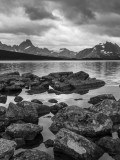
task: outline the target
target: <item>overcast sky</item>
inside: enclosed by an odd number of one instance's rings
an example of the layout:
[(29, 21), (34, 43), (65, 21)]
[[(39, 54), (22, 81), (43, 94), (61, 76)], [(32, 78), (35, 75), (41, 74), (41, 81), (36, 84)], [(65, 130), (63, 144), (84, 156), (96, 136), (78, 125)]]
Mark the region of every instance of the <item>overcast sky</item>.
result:
[(120, 0), (0, 0), (0, 40), (4, 43), (11, 44), (17, 44), (21, 43), (24, 39), (31, 39), (34, 45), (41, 47), (47, 47), (53, 49), (61, 48), (65, 47), (72, 50), (80, 50), (84, 48), (93, 46), (101, 42), (110, 41), (116, 43), (120, 46)]

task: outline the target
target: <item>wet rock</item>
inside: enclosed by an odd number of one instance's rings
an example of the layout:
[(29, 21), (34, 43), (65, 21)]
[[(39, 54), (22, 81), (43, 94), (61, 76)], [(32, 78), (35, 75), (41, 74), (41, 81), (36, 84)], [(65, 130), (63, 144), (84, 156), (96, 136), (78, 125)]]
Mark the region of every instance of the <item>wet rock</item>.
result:
[(41, 104), (43, 104), (40, 100), (36, 99), (32, 99), (34, 100), (31, 100), (31, 102)]
[(69, 81), (68, 79), (68, 83), (76, 89), (79, 90), (77, 89), (81, 90), (85, 90), (94, 89), (101, 87), (105, 85), (105, 82), (101, 80), (93, 79), (88, 79), (84, 81), (80, 81), (79, 79), (75, 80), (74, 79), (70, 79)]
[(7, 100), (7, 96), (5, 95), (0, 95), (0, 103), (1, 103), (5, 104)]
[(17, 144), (16, 149), (18, 149), (25, 146), (26, 143), (24, 139), (22, 138), (15, 138), (14, 140), (16, 143)]
[(44, 142), (46, 148), (48, 148), (53, 147), (54, 143), (54, 141), (50, 139)]
[(22, 97), (18, 96), (16, 96), (14, 100), (16, 102), (20, 102), (24, 99)]
[(111, 94), (104, 94), (100, 95), (90, 98), (89, 103), (93, 104), (93, 105), (98, 103), (106, 99), (116, 100), (115, 99), (115, 97)]
[(82, 71), (75, 73), (70, 75), (68, 78), (69, 79), (74, 79), (75, 80), (76, 79), (84, 81), (85, 80), (89, 78), (89, 74), (86, 73)]
[(33, 140), (36, 136), (42, 132), (43, 128), (42, 126), (37, 125), (29, 123), (25, 124), (26, 123), (22, 124), (13, 124), (7, 127), (6, 131), (5, 131), (7, 135), (8, 135), (13, 138), (23, 138), (25, 140)]
[(61, 110), (52, 118), (53, 122), (50, 128), (50, 130), (54, 133), (58, 132), (61, 128), (66, 128), (74, 132), (87, 137), (94, 137), (105, 136), (109, 134), (112, 128), (113, 123), (112, 123), (111, 119), (102, 113), (100, 114), (101, 113), (94, 114), (96, 113), (89, 112), (86, 110), (76, 106), (69, 106), (71, 107), (67, 107)]
[(56, 103), (59, 102), (55, 99), (51, 99), (49, 100), (48, 101), (48, 102), (52, 103)]
[(21, 77), (24, 78), (28, 78), (33, 81), (34, 80), (36, 79), (39, 80), (39, 77), (31, 73), (24, 73), (24, 75), (23, 73)]
[(116, 154), (113, 158), (115, 159), (113, 160), (120, 160), (120, 154), (119, 154), (117, 156)]
[(114, 124), (115, 123), (120, 123), (120, 102), (118, 101), (106, 99), (107, 100), (104, 100), (101, 102), (97, 104), (90, 107), (89, 110), (92, 112), (99, 113), (103, 113), (108, 116), (110, 117)]
[(21, 152), (14, 156), (15, 157), (11, 160), (53, 160), (53, 158), (49, 155), (46, 153), (42, 151), (36, 150), (26, 150), (22, 152)]
[(74, 88), (70, 83), (66, 82), (62, 82), (54, 80), (53, 82), (52, 80), (52, 86), (54, 89), (55, 90), (62, 92), (70, 91), (74, 90)]
[(50, 109), (51, 113), (55, 114), (60, 110), (68, 106), (66, 103), (62, 102), (59, 103), (54, 105), (50, 107)]
[(1, 106), (0, 107), (0, 116), (5, 114), (7, 109), (5, 107)]
[(49, 82), (44, 82), (42, 83), (38, 86), (31, 86), (31, 89), (28, 91), (26, 92), (29, 93), (30, 95), (34, 94), (38, 94), (46, 92), (49, 88)]
[(26, 114), (28, 109), (29, 111), (31, 108), (31, 112), (32, 110), (36, 110), (39, 117), (50, 113), (50, 107), (46, 105), (35, 103), (27, 101), (23, 101), (17, 104), (19, 107), (25, 108), (24, 109), (26, 110)]
[(13, 141), (8, 140), (4, 139), (0, 139), (0, 159), (3, 160), (8, 160), (14, 155), (14, 151), (16, 147), (16, 143)]
[(21, 102), (17, 105), (13, 104), (15, 103), (10, 103), (6, 112), (6, 116), (9, 120), (10, 123), (19, 121), (20, 120), (21, 120), (28, 123), (37, 123), (38, 121), (38, 114), (36, 108), (35, 109), (32, 105), (28, 105), (30, 104), (24, 101), (22, 102)]
[(103, 150), (104, 148), (104, 151), (108, 153), (108, 154), (112, 156), (116, 155), (120, 153), (120, 139), (119, 138), (115, 139), (114, 139), (111, 137), (104, 137), (100, 139), (97, 143)]
[(84, 137), (75, 133), (65, 129), (61, 129), (57, 134), (54, 142), (54, 152), (59, 152), (64, 153), (77, 160), (79, 159), (84, 160), (96, 160), (100, 158), (104, 153), (104, 151), (94, 143), (90, 141)]

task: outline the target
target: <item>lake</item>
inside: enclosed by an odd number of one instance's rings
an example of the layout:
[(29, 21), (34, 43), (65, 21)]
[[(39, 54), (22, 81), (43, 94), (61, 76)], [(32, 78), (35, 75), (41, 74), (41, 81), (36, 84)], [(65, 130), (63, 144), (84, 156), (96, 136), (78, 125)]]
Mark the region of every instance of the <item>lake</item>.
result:
[[(36, 62), (0, 62), (0, 73), (4, 73), (9, 72), (18, 71), (22, 74), (23, 73), (30, 72), (39, 76), (43, 76), (48, 74), (52, 72), (66, 72), (71, 71), (75, 72), (82, 71), (89, 73), (90, 77), (94, 77), (98, 79), (104, 80), (107, 84), (105, 86), (98, 89), (92, 90), (85, 94), (79, 95), (81, 94), (74, 94), (76, 93), (65, 95), (66, 94), (59, 95), (44, 93), (36, 95), (27, 95), (25, 91), (24, 89), (20, 95), (25, 99), (23, 100), (28, 100), (28, 101), (35, 98), (40, 99), (43, 103), (48, 105), (51, 106), (51, 105), (48, 101), (49, 99), (54, 98), (58, 100), (58, 102), (64, 102), (68, 104), (69, 105), (77, 105), (80, 107), (89, 107), (88, 101), (90, 97), (98, 95), (107, 93), (112, 94), (116, 97), (117, 100), (120, 99), (120, 87), (119, 89), (120, 81), (120, 61), (50, 61), (52, 62), (44, 61), (38, 61)], [(43, 129), (44, 128), (42, 133), (43, 137), (43, 141), (47, 140), (48, 139), (54, 139), (54, 135), (48, 129), (51, 124), (51, 119), (45, 116), (41, 117), (39, 121), (40, 125), (43, 125)], [(52, 155), (53, 155), (53, 152), (51, 148), (47, 150), (42, 142), (41, 145), (35, 146), (35, 148), (45, 151)], [(14, 102), (14, 97), (10, 96), (12, 97), (8, 97), (7, 103), (3, 106), (8, 107), (9, 102)], [(107, 157), (109, 160), (112, 158), (105, 156), (100, 160), (107, 160)], [(78, 99), (80, 98), (84, 100), (81, 100), (77, 101), (74, 99)]]

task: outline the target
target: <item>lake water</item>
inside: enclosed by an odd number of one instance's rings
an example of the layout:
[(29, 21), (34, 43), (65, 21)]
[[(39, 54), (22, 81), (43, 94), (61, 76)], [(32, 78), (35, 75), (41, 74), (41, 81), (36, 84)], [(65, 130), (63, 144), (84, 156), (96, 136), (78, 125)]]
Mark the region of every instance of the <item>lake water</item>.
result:
[[(92, 90), (91, 90), (87, 93), (83, 95), (73, 93), (75, 94), (64, 95), (66, 94), (59, 95), (44, 93), (36, 95), (32, 95), (32, 96), (26, 94), (25, 90), (24, 89), (20, 95), (25, 99), (23, 100), (28, 100), (28, 101), (35, 98), (40, 99), (43, 103), (48, 105), (51, 106), (51, 104), (47, 102), (49, 99), (54, 98), (58, 100), (58, 102), (64, 102), (68, 104), (69, 105), (77, 105), (80, 107), (89, 107), (88, 101), (90, 97), (98, 95), (107, 93), (112, 94), (116, 97), (117, 100), (120, 99), (120, 87), (119, 89), (120, 81), (120, 61), (53, 61), (49, 62), (45, 61), (40, 61), (38, 62), (0, 62), (0, 74), (3, 73), (9, 72), (18, 71), (22, 74), (23, 73), (30, 72), (39, 76), (43, 76), (48, 74), (52, 72), (64, 72), (71, 71), (75, 72), (82, 71), (89, 73), (90, 77), (94, 77), (98, 79), (104, 80), (107, 84), (105, 86), (98, 89)], [(45, 117), (41, 117), (39, 123), (44, 126), (42, 127), (44, 128), (42, 133), (43, 137), (43, 141), (47, 140), (48, 139), (54, 139), (54, 135), (48, 129), (51, 124), (51, 119), (44, 116)], [(41, 144), (35, 147), (36, 148), (47, 152), (53, 156), (53, 152), (51, 148), (47, 150), (42, 142)], [(8, 97), (7, 103), (3, 106), (8, 107), (9, 102), (14, 102), (14, 97), (10, 96), (12, 97)], [(102, 158), (101, 159), (101, 160), (105, 160), (110, 159), (112, 158), (106, 156)], [(84, 100), (75, 101), (75, 99), (78, 99), (81, 98)]]

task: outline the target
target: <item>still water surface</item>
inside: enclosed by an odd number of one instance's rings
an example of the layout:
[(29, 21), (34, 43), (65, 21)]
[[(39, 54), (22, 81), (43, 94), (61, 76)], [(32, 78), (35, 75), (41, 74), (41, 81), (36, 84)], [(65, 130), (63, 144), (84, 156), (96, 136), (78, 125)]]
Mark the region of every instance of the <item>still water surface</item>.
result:
[[(54, 98), (58, 100), (58, 102), (64, 102), (68, 104), (69, 105), (77, 105), (80, 107), (89, 107), (88, 101), (90, 97), (101, 94), (109, 93), (114, 95), (118, 101), (119, 98), (120, 100), (120, 87), (119, 89), (120, 81), (120, 61), (53, 61), (49, 62), (45, 61), (40, 61), (38, 62), (0, 62), (0, 74), (3, 73), (15, 71), (19, 71), (22, 75), (22, 73), (30, 72), (39, 76), (43, 76), (48, 74), (52, 72), (64, 72), (71, 71), (75, 72), (82, 71), (89, 73), (90, 77), (94, 77), (98, 79), (104, 80), (106, 82), (105, 86), (98, 89), (92, 90), (91, 90), (86, 94), (82, 95), (78, 94), (74, 94), (66, 95), (65, 94), (59, 95), (45, 93), (31, 96), (26, 94), (25, 90), (24, 89), (20, 95), (21, 96), (26, 100), (30, 100), (35, 98), (40, 99), (43, 103), (48, 105), (51, 106), (51, 104), (47, 102), (50, 98)], [(48, 129), (51, 124), (51, 120), (45, 116), (40, 118), (40, 125), (43, 125), (44, 129), (42, 133), (43, 137), (43, 141), (44, 141), (48, 139), (54, 139), (54, 135)], [(53, 154), (52, 149), (46, 149), (43, 143), (40, 145), (36, 146), (36, 148), (47, 152), (53, 156)], [(6, 102), (5, 107), (8, 107), (9, 102), (14, 102), (14, 97), (8, 97), (7, 104)], [(111, 160), (111, 158), (106, 156), (100, 159), (103, 160), (107, 160), (107, 159)], [(78, 98), (83, 98), (83, 100), (81, 101), (75, 101), (75, 99), (80, 99)]]

